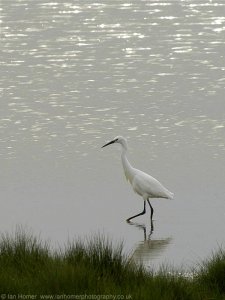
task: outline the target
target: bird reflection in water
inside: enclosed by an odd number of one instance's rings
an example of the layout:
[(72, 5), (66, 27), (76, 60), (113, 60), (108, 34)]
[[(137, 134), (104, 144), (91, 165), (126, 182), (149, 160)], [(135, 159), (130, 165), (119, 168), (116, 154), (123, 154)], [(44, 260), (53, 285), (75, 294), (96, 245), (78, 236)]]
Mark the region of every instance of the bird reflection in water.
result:
[(128, 222), (128, 224), (137, 228), (143, 231), (144, 237), (144, 239), (138, 242), (131, 256), (130, 260), (136, 263), (141, 263), (146, 266), (148, 266), (161, 255), (169, 244), (171, 243), (172, 239), (171, 237), (167, 238), (157, 239), (153, 239), (153, 232), (154, 228), (153, 226), (153, 222), (151, 222), (150, 228), (146, 228), (146, 225), (138, 223), (130, 222)]

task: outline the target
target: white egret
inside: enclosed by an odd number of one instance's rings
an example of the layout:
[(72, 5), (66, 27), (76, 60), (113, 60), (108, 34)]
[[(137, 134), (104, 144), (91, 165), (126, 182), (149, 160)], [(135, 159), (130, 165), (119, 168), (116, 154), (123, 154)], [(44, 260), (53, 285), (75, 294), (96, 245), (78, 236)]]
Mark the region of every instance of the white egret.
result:
[(173, 198), (173, 194), (161, 184), (158, 180), (151, 176), (133, 167), (129, 162), (126, 155), (127, 151), (127, 142), (125, 138), (121, 136), (117, 136), (111, 141), (102, 146), (102, 148), (107, 146), (111, 144), (118, 143), (122, 146), (122, 153), (121, 158), (126, 178), (132, 186), (134, 191), (143, 198), (144, 202), (144, 208), (142, 212), (131, 217), (127, 219), (127, 223), (132, 219), (141, 215), (145, 214), (146, 210), (146, 200), (150, 206), (151, 212), (151, 222), (152, 220), (154, 210), (148, 198), (162, 198), (171, 199)]

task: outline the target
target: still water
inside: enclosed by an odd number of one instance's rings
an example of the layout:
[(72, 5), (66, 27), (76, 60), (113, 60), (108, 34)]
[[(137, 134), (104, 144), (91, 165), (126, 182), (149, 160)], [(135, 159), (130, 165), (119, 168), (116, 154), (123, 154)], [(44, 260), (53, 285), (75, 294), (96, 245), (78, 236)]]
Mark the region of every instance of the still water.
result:
[[(225, 244), (225, 89), (225, 0), (138, 0), (65, 1), (31, 0), (1, 0), (1, 76), (0, 80), (1, 96), (0, 123), (0, 195), (1, 199), (0, 222), (1, 232), (11, 232), (19, 224), (29, 228), (44, 239), (48, 239), (57, 247), (76, 237), (83, 237), (102, 232), (117, 242), (123, 241), (125, 251), (136, 261), (141, 261), (148, 267), (158, 268), (162, 263), (188, 269), (220, 247)], [(121, 165), (119, 144), (102, 149), (102, 145), (117, 135), (124, 135), (129, 141), (129, 159), (134, 166), (153, 175), (175, 194), (174, 200), (152, 200), (154, 211), (154, 231), (150, 229), (149, 210), (146, 215), (135, 220), (135, 224), (128, 225), (124, 219), (143, 210), (143, 200), (135, 195), (125, 179)]]

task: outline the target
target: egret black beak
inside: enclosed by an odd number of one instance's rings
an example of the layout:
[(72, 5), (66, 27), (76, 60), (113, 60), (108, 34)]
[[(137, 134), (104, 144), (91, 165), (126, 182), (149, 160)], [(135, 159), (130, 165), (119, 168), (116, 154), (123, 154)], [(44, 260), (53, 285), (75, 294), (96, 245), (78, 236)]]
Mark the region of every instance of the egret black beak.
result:
[(114, 139), (113, 141), (111, 141), (102, 146), (101, 148), (105, 147), (116, 142), (115, 141)]

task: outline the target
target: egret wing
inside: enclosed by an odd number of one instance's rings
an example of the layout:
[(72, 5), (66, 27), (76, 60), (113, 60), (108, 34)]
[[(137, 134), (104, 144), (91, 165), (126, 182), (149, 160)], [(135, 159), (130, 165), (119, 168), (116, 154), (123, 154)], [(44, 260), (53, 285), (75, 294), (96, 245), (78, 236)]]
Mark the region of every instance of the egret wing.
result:
[(151, 176), (143, 172), (138, 170), (138, 171), (135, 176), (132, 183), (135, 192), (136, 192), (140, 195), (146, 198), (173, 198), (173, 194), (161, 184), (158, 180)]

